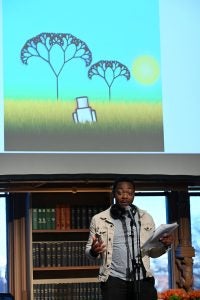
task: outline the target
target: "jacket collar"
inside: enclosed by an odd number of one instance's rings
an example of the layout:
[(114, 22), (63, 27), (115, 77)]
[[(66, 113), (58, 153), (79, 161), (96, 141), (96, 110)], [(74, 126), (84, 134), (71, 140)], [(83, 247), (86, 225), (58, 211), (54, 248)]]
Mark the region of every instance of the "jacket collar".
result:
[[(112, 218), (110, 213), (111, 205), (109, 208), (102, 212), (100, 217), (101, 219), (111, 223), (113, 223), (113, 218)], [(141, 218), (146, 212), (146, 211), (141, 209), (136, 206), (137, 210), (139, 214), (139, 218)]]

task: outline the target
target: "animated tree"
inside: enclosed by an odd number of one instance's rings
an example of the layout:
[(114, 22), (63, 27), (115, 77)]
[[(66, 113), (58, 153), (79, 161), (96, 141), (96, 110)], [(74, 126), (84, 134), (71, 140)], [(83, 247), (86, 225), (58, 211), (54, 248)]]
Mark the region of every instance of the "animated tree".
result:
[(99, 76), (102, 78), (103, 78), (107, 85), (109, 90), (109, 102), (111, 99), (111, 88), (116, 78), (123, 76), (128, 80), (130, 79), (130, 72), (126, 66), (121, 63), (117, 61), (114, 61), (102, 60), (92, 65), (88, 71), (88, 77), (91, 79), (94, 75)]
[[(81, 59), (85, 61), (86, 66), (90, 66), (92, 59), (92, 54), (87, 45), (82, 41), (74, 36), (70, 34), (56, 33), (42, 33), (28, 40), (23, 47), (21, 51), (21, 59), (23, 63), (27, 65), (28, 61), (31, 57), (35, 57), (40, 58), (49, 64), (50, 67), (56, 77), (56, 87), (57, 101), (59, 96), (59, 87), (58, 82), (59, 76), (64, 67), (65, 64), (73, 59)], [(59, 60), (55, 62), (53, 58), (53, 50), (57, 45), (61, 50), (62, 56)]]

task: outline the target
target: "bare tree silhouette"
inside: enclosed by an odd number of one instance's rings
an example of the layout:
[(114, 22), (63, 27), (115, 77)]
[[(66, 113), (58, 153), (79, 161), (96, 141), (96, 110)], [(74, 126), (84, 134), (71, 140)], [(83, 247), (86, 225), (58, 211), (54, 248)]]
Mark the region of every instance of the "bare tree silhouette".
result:
[[(27, 65), (29, 58), (33, 57), (37, 57), (43, 60), (48, 63), (53, 72), (56, 77), (56, 89), (57, 101), (59, 96), (59, 87), (58, 82), (59, 76), (65, 64), (73, 59), (77, 59), (77, 58), (81, 59), (85, 61), (86, 66), (90, 66), (92, 59), (92, 54), (87, 45), (81, 40), (70, 34), (58, 33), (42, 33), (28, 40), (23, 47), (21, 51), (21, 59), (23, 63)], [(63, 58), (61, 58), (60, 65), (54, 63), (51, 54), (54, 46), (59, 46), (63, 54)]]
[(121, 63), (117, 61), (114, 61), (102, 60), (92, 65), (88, 71), (88, 77), (91, 79), (94, 75), (99, 76), (102, 78), (103, 78), (107, 85), (109, 90), (109, 102), (111, 99), (111, 91), (112, 83), (113, 85), (115, 79), (121, 76), (124, 76), (128, 81), (130, 78), (130, 72), (126, 66)]

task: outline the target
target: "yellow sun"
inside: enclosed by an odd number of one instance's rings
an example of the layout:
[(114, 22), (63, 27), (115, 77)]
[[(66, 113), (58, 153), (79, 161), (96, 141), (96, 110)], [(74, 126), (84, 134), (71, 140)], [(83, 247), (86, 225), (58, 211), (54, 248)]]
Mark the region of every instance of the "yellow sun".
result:
[(160, 70), (159, 65), (156, 59), (151, 56), (145, 55), (137, 57), (133, 63), (132, 68), (132, 73), (134, 78), (140, 83), (149, 85), (154, 83), (158, 79), (160, 72)]

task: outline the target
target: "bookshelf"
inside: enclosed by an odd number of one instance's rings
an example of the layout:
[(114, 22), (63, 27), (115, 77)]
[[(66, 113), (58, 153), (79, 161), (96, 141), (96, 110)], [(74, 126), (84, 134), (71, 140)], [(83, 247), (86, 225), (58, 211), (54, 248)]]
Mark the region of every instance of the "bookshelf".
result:
[(88, 238), (90, 221), (93, 215), (107, 208), (111, 202), (110, 192), (97, 192), (93, 191), (70, 193), (72, 192), (36, 192), (30, 193), (30, 228), (31, 232), (30, 239), (30, 273), (31, 283), (30, 290), (31, 300), (46, 299), (66, 299), (101, 300), (99, 284), (97, 279), (99, 267), (100, 266), (96, 265), (85, 256), (85, 246)]

